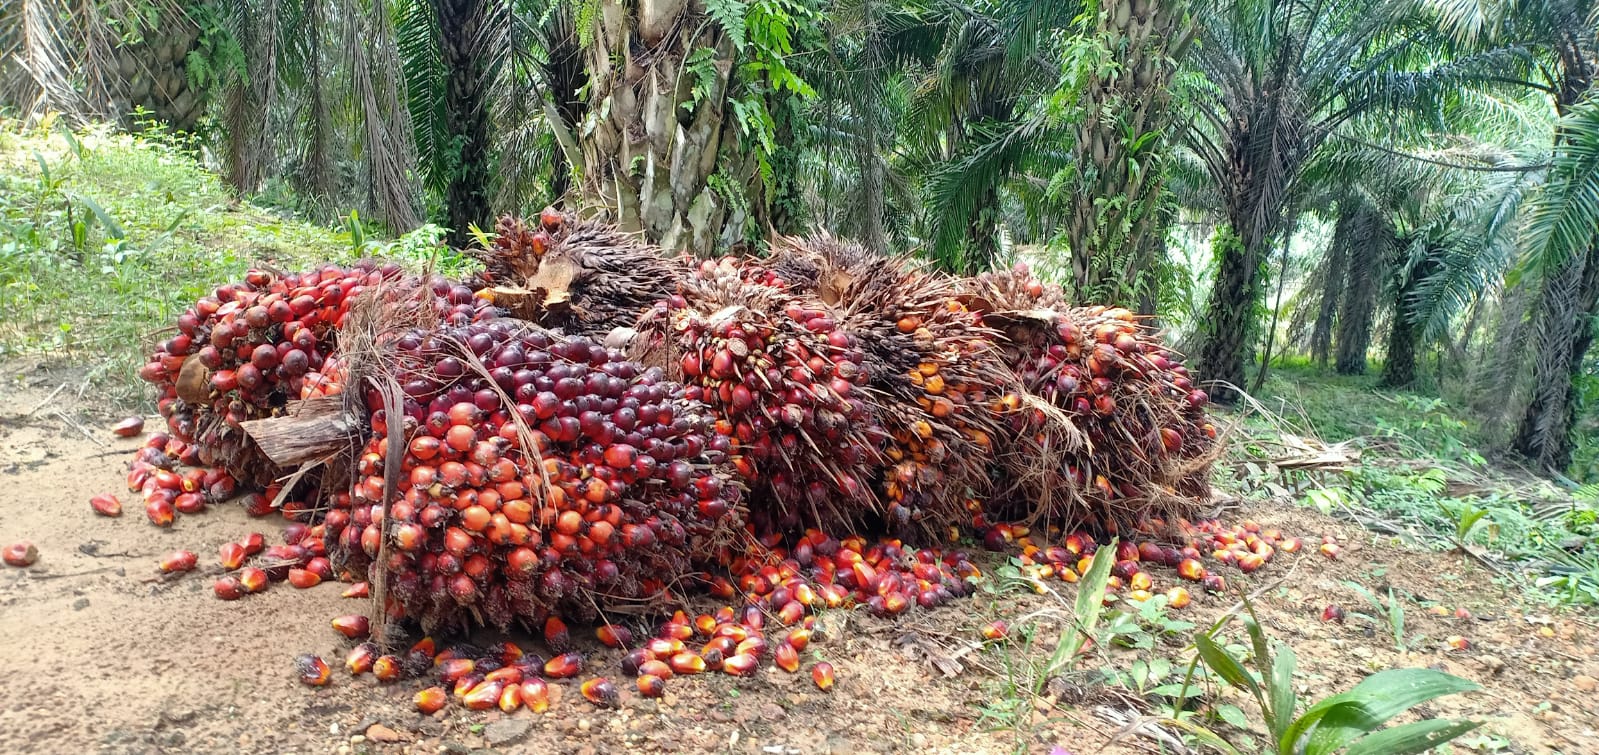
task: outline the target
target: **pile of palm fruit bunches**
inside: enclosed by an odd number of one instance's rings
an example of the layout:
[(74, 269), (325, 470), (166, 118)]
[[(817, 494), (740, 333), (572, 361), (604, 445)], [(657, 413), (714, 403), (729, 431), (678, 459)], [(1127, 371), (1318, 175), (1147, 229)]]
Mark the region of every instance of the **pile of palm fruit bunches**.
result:
[[(148, 436), (127, 477), (157, 527), (240, 495), (251, 515), (289, 518), (282, 545), (254, 533), (222, 548), (216, 596), (235, 601), (283, 580), (302, 588), (338, 578), (373, 608), (333, 620), (352, 641), (348, 671), (417, 684), (416, 707), (430, 714), (454, 700), (469, 708), (546, 709), (552, 680), (583, 678), (581, 697), (611, 707), (625, 694), (573, 642), (566, 621), (591, 625), (644, 697), (660, 696), (668, 678), (701, 673), (752, 674), (764, 663), (798, 673), (809, 644), (826, 638), (817, 611), (853, 607), (885, 617), (965, 596), (982, 576), (959, 540), (1017, 553), (1028, 579), (1078, 581), (1099, 544), (1120, 537), (1110, 586), (1134, 602), (1156, 593), (1148, 569), (1160, 564), (1214, 592), (1226, 587), (1205, 558), (1252, 571), (1300, 542), (1269, 529), (1199, 519), (1217, 436), (1192, 375), (1127, 309), (1071, 306), (1024, 267), (960, 279), (828, 237), (776, 240), (765, 258), (677, 258), (605, 226), (548, 209), (534, 222), (502, 218), (472, 280), (452, 281), (370, 261), (291, 274), (259, 269), (195, 302), (139, 374), (155, 386), (167, 430)], [(549, 658), (507, 642), (489, 649), (435, 642), (482, 627), (541, 632)], [(296, 669), (306, 684), (325, 685), (332, 674), (323, 659), (302, 655)], [(180, 550), (161, 560), (163, 572), (194, 570), (200, 557)], [(817, 661), (808, 670), (821, 689), (833, 686), (833, 668)], [(726, 605), (697, 615), (683, 609), (706, 594)], [(101, 514), (118, 515), (121, 502), (107, 493), (92, 502)], [(1180, 585), (1165, 592), (1173, 607), (1191, 600)], [(400, 639), (413, 627), (428, 636), (413, 645)]]

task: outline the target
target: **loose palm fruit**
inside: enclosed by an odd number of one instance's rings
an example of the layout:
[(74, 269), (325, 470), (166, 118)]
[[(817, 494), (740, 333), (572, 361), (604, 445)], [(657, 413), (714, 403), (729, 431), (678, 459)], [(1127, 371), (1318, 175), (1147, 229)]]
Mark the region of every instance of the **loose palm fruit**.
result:
[(437, 666), (436, 671), (439, 679), (446, 683), (452, 684), (476, 671), (476, 662), (469, 658), (451, 658), (444, 661)]
[(139, 435), (143, 431), (144, 425), (144, 418), (135, 416), (126, 418), (122, 420), (112, 427), (111, 432), (118, 437), (131, 437)]
[(580, 691), (584, 698), (596, 706), (604, 708), (616, 708), (620, 702), (618, 692), (612, 682), (603, 677), (597, 677), (583, 682), (580, 686)]
[(735, 654), (724, 659), (722, 666), (722, 672), (735, 676), (748, 676), (754, 673), (758, 665), (758, 660), (755, 656), (747, 654)]
[(1246, 573), (1251, 573), (1264, 566), (1265, 560), (1261, 555), (1253, 553), (1247, 553), (1238, 557), (1238, 565), (1241, 570)]
[(367, 616), (356, 614), (337, 617), (331, 622), (334, 629), (348, 638), (359, 639), (368, 636), (370, 632), (370, 622)]
[(568, 652), (550, 659), (544, 666), (544, 675), (549, 678), (558, 679), (570, 678), (577, 675), (582, 669), (583, 659), (580, 653)]
[(1172, 588), (1165, 593), (1168, 599), (1168, 605), (1173, 608), (1180, 609), (1188, 606), (1191, 602), (1191, 596), (1187, 590), (1180, 586)]
[(667, 664), (672, 668), (673, 672), (679, 675), (689, 675), (703, 673), (706, 669), (706, 664), (704, 658), (696, 654), (688, 652), (680, 652), (670, 657)]
[(448, 703), (448, 693), (441, 687), (434, 686), (420, 691), (414, 696), (414, 702), (418, 711), (425, 715), (430, 715), (442, 709)]
[(1450, 649), (1457, 651), (1463, 651), (1468, 650), (1472, 647), (1472, 643), (1467, 639), (1458, 635), (1452, 635), (1446, 638), (1446, 643)]
[(512, 713), (522, 705), (521, 696), (521, 689), (519, 683), (508, 683), (500, 682), (504, 685), (497, 702), (498, 706), (503, 713)]
[(243, 546), (237, 543), (226, 543), (220, 547), (219, 552), (222, 567), (226, 570), (232, 571), (241, 567), (247, 555)]
[(369, 582), (362, 581), (354, 584), (347, 588), (341, 593), (341, 597), (346, 598), (364, 598), (369, 597)]
[(632, 633), (625, 627), (613, 624), (605, 624), (596, 628), (596, 635), (601, 642), (608, 647), (617, 648), (624, 648), (632, 643)]
[(401, 671), (401, 661), (398, 657), (391, 655), (382, 655), (375, 660), (371, 670), (378, 680), (385, 683), (397, 681), (400, 677)]
[(98, 514), (109, 517), (119, 517), (122, 513), (122, 503), (116, 496), (108, 493), (94, 495), (90, 500), (91, 507)]
[(981, 635), (986, 639), (991, 640), (999, 640), (1005, 638), (1008, 633), (1008, 625), (1003, 620), (997, 620), (984, 625), (980, 630)]
[(1207, 592), (1214, 593), (1226, 592), (1226, 584), (1225, 580), (1222, 576), (1215, 574), (1209, 574), (1203, 578), (1202, 583)]
[(565, 623), (557, 617), (552, 616), (546, 620), (544, 628), (545, 641), (551, 650), (557, 653), (564, 653), (570, 650), (570, 633)]
[(814, 682), (818, 688), (824, 691), (831, 690), (835, 683), (834, 670), (831, 663), (825, 662), (819, 662), (812, 667), (812, 677)]
[(1329, 604), (1324, 609), (1322, 613), (1321, 620), (1328, 623), (1344, 623), (1346, 615), (1345, 610), (1340, 606), (1336, 604)]
[(216, 595), (223, 600), (236, 600), (248, 592), (238, 579), (232, 576), (225, 576), (215, 581), (213, 588)]
[(639, 676), (643, 676), (648, 675), (657, 677), (663, 680), (667, 680), (673, 677), (675, 673), (669, 664), (663, 661), (657, 660), (650, 660), (645, 662), (638, 667), (638, 672)]
[(295, 587), (301, 589), (306, 589), (320, 584), (322, 580), (318, 574), (305, 569), (291, 568), (288, 573), (288, 582)]
[(547, 711), (550, 703), (547, 683), (542, 678), (534, 677), (523, 681), (520, 687), (520, 697), (523, 705), (530, 711), (534, 713), (542, 713)]
[(1178, 563), (1178, 572), (1181, 577), (1191, 581), (1198, 582), (1204, 579), (1206, 571), (1203, 565), (1196, 558), (1186, 558)]
[(175, 551), (162, 557), (159, 563), (159, 568), (166, 573), (186, 572), (196, 568), (198, 558), (195, 553), (188, 551)]
[(800, 663), (798, 652), (795, 648), (785, 643), (779, 643), (774, 652), (774, 663), (783, 670), (792, 673), (799, 669)]
[(482, 681), (476, 685), (463, 696), (463, 705), (472, 710), (487, 710), (497, 706), (504, 686), (498, 682)]
[(790, 632), (787, 636), (784, 641), (788, 644), (794, 647), (796, 651), (804, 651), (812, 638), (813, 634), (813, 630), (803, 628), (799, 628)]
[(325, 661), (318, 656), (309, 654), (297, 656), (295, 661), (300, 680), (305, 684), (311, 686), (323, 686), (327, 684), (331, 676), (331, 671)]
[(164, 498), (151, 498), (146, 501), (146, 508), (147, 518), (155, 525), (161, 527), (171, 526), (175, 519), (175, 510), (171, 501)]
[(656, 698), (661, 697), (664, 693), (664, 681), (661, 677), (645, 674), (641, 674), (637, 679), (637, 689), (642, 696), (648, 698)]
[(264, 591), (269, 583), (268, 576), (264, 570), (252, 566), (239, 570), (238, 579), (248, 592), (254, 593)]
[(361, 643), (350, 650), (346, 657), (346, 666), (351, 674), (356, 676), (371, 670), (379, 654), (377, 646), (372, 643)]
[(1131, 590), (1149, 592), (1152, 588), (1152, 581), (1147, 572), (1140, 571), (1132, 575), (1129, 580), (1129, 586)]
[(1318, 548), (1322, 555), (1330, 559), (1337, 559), (1341, 550), (1339, 546), (1334, 543), (1325, 543)]

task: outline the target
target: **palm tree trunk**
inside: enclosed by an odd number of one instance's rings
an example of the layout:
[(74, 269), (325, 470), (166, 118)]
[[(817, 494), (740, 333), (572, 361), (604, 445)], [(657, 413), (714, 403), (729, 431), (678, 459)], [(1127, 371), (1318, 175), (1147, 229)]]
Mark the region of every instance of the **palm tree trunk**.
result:
[(1513, 445), (1514, 449), (1543, 467), (1559, 470), (1569, 465), (1574, 444), (1570, 431), (1575, 419), (1574, 381), (1581, 373), (1587, 352), (1592, 343), (1594, 318), (1599, 315), (1599, 245), (1593, 245), (1583, 256), (1573, 256), (1562, 268), (1545, 276), (1541, 304), (1537, 316), (1538, 348), (1533, 367), (1535, 384), (1531, 400), (1521, 419)]
[(494, 76), (493, 63), (497, 36), (504, 33), (506, 16), (503, 4), (497, 0), (431, 0), (438, 21), (445, 75), (446, 130), (455, 162), (445, 191), (446, 213), (451, 245), (465, 246), (471, 243), (471, 226), (487, 226), (489, 218), (489, 120), (488, 91)]
[(1361, 205), (1351, 222), (1345, 291), (1338, 318), (1337, 351), (1335, 369), (1338, 374), (1349, 375), (1365, 374), (1379, 279), (1378, 270), (1383, 261), (1386, 231), (1382, 220), (1374, 209)]
[(1218, 261), (1218, 271), (1208, 299), (1203, 337), (1199, 352), (1200, 375), (1206, 382), (1215, 381), (1209, 391), (1218, 401), (1227, 402), (1235, 400), (1244, 383), (1244, 360), (1254, 319), (1254, 303), (1257, 299), (1259, 286), (1258, 265), (1259, 254), (1229, 232), (1221, 232), (1213, 245)]
[[(742, 227), (745, 215), (712, 187), (710, 179), (723, 165), (722, 150), (735, 153), (741, 134), (727, 97), (735, 62), (735, 46), (717, 24), (704, 18), (699, 4), (683, 0), (633, 3), (599, 0), (593, 43), (587, 47), (591, 103), (605, 103), (592, 108), (584, 126), (574, 130), (587, 166), (578, 194), (581, 204), (629, 231), (641, 231), (648, 240), (666, 247), (705, 255), (725, 244), (724, 226)], [(728, 171), (742, 181), (746, 196), (760, 194), (758, 172), (737, 164)]]
[(1151, 0), (1141, 3), (1119, 0), (1100, 5), (1097, 35), (1111, 53), (1114, 65), (1106, 65), (1084, 91), (1086, 113), (1077, 129), (1070, 162), (1078, 167), (1078, 186), (1069, 193), (1071, 203), (1063, 231), (1070, 246), (1077, 296), (1105, 303), (1132, 304), (1148, 298), (1141, 289), (1153, 285), (1153, 265), (1146, 236), (1165, 230), (1157, 217), (1163, 190), (1161, 163), (1162, 134), (1171, 123), (1169, 84), (1177, 62), (1187, 47), (1194, 28), (1187, 13), (1185, 0)]
[(1313, 326), (1310, 342), (1311, 359), (1324, 369), (1328, 364), (1332, 348), (1333, 332), (1338, 305), (1345, 285), (1346, 273), (1347, 245), (1346, 241), (1347, 223), (1340, 222), (1336, 226), (1327, 254), (1317, 316)]

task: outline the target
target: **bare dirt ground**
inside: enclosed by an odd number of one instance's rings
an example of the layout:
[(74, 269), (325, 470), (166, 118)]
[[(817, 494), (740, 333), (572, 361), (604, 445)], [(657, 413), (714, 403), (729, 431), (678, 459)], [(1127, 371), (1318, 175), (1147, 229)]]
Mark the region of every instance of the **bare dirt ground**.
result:
[[(1129, 696), (1093, 689), (1073, 703), (1041, 698), (1012, 718), (985, 717), (982, 710), (1007, 694), (1009, 680), (1045, 651), (975, 646), (982, 623), (1059, 608), (1074, 588), (1057, 582), (1061, 598), (1010, 591), (888, 621), (840, 611), (827, 616), (836, 636), (814, 650), (839, 669), (835, 691), (819, 693), (807, 677), (767, 668), (745, 681), (719, 674), (670, 681), (664, 701), (643, 700), (616, 671), (617, 651), (593, 653), (587, 671), (614, 677), (625, 691), (621, 710), (601, 711), (578, 698), (575, 684), (555, 683), (563, 694), (547, 714), (472, 713), (457, 705), (425, 718), (410, 705), (417, 681), (381, 686), (369, 675), (351, 680), (341, 664), (348, 643), (328, 626), (332, 616), (365, 611), (366, 602), (341, 599), (338, 583), (298, 591), (284, 584), (237, 602), (220, 602), (211, 592), (219, 545), (256, 530), (277, 542), (281, 519), (249, 519), (237, 505), (216, 506), (162, 531), (150, 525), (123, 484), (125, 459), (138, 442), (110, 436), (111, 417), (96, 416), (93, 398), (48, 398), (54, 383), (35, 377), (13, 382), (0, 404), (0, 544), (31, 539), (42, 555), (32, 568), (0, 567), (0, 751), (41, 753), (648, 752), (1049, 752), (1055, 745), (1075, 753), (1163, 751), (1150, 738), (1122, 735), (1114, 711), (1155, 712)], [(1594, 616), (1523, 603), (1522, 594), (1463, 555), (1409, 551), (1306, 510), (1255, 504), (1230, 513), (1304, 536), (1334, 533), (1349, 546), (1337, 562), (1312, 553), (1280, 559), (1251, 576), (1223, 570), (1232, 585), (1260, 594), (1255, 607), (1270, 634), (1296, 648), (1301, 693), (1315, 697), (1347, 689), (1371, 671), (1394, 666), (1434, 666), (1476, 681), (1484, 691), (1426, 706), (1420, 714), (1484, 719), (1482, 751), (1599, 753), (1598, 628)], [(1332, 601), (1352, 612), (1366, 608), (1344, 579), (1407, 596), (1407, 652), (1367, 622), (1322, 623), (1319, 614)], [(332, 685), (314, 690), (297, 682), (291, 659), (301, 652), (319, 653), (335, 668)], [(158, 555), (182, 547), (200, 553), (201, 569), (174, 580), (158, 578)], [(1197, 596), (1193, 606), (1172, 615), (1206, 626), (1234, 606), (1236, 596)], [(86, 501), (101, 491), (120, 494), (128, 511), (117, 520), (95, 516)], [(1130, 665), (1136, 652), (1110, 651), (1085, 666)], [(955, 659), (962, 671), (948, 677), (927, 661), (930, 654)], [(1154, 649), (1181, 666), (1185, 640), (1172, 640)], [(1422, 604), (1468, 609), (1471, 619), (1431, 615)], [(1452, 652), (1443, 641), (1452, 634), (1470, 639), (1471, 649)], [(1060, 630), (1047, 626), (1038, 632), (1048, 646)]]

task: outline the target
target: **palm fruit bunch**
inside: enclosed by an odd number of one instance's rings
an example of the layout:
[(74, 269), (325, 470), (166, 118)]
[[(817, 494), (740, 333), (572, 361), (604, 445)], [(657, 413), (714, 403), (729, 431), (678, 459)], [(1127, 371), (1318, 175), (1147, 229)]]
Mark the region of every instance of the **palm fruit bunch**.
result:
[(942, 539), (953, 536), (951, 528), (968, 515), (976, 499), (986, 496), (999, 422), (989, 406), (1013, 379), (994, 344), (999, 334), (981, 325), (981, 318), (958, 299), (953, 278), (926, 271), (909, 259), (875, 255), (859, 244), (821, 236), (802, 239), (782, 238), (774, 245), (772, 266), (787, 282), (834, 305), (841, 323), (859, 340), (870, 377), (870, 407), (887, 435), (877, 487), (890, 531), (907, 536), (918, 530)]
[[(243, 281), (220, 286), (177, 318), (178, 333), (158, 347), (139, 375), (158, 387), (158, 407), (174, 437), (197, 447), (200, 464), (217, 466), (239, 480), (258, 486), (267, 486), (279, 471), (241, 430), (242, 422), (280, 415), (290, 401), (318, 393), (323, 371), (334, 357), (338, 330), (362, 292), (384, 283), (400, 285), (404, 274), (397, 265), (362, 261), (348, 267), (329, 265), (304, 273), (283, 274), (268, 270), (250, 270)], [(429, 284), (445, 321), (467, 321), (488, 311), (488, 304), (473, 298), (471, 290), (436, 277)]]
[(1149, 516), (1179, 517), (1208, 496), (1208, 468), (1214, 454), (1216, 429), (1205, 417), (1206, 394), (1195, 389), (1186, 367), (1129, 309), (1062, 305), (1058, 287), (1044, 285), (1021, 264), (1009, 271), (984, 274), (971, 281), (970, 303), (983, 308), (984, 322), (1004, 334), (1000, 344), (1021, 382), (1021, 392), (1003, 395), (993, 406), (1007, 424), (999, 457), (1001, 475), (1012, 487), (996, 496), (997, 514), (1042, 519), (1068, 529), (1084, 526), (1111, 533)]
[(794, 293), (778, 275), (753, 261), (724, 258), (701, 262), (684, 281), (682, 291), (657, 303), (639, 321), (631, 352), (642, 363), (664, 365), (671, 376), (689, 385), (689, 397), (706, 403), (716, 418), (715, 433), (731, 441), (736, 467), (751, 486), (750, 514), (760, 530), (796, 531), (803, 525), (848, 525), (880, 514), (871, 488), (881, 435), (868, 407), (869, 378), (864, 367), (865, 356), (855, 338), (819, 299)]
[(533, 229), (517, 216), (502, 216), (496, 225), (494, 238), (487, 248), (472, 251), (486, 267), (474, 283), (481, 287), (480, 295), (511, 312), (513, 316), (570, 333), (601, 338), (613, 329), (632, 326), (641, 312), (676, 290), (685, 268), (679, 261), (669, 260), (663, 251), (599, 222), (582, 220), (546, 207)]
[[(379, 349), (398, 392), (369, 388), (363, 394), (372, 436), (356, 462), (352, 496), (335, 498), (325, 521), (325, 536), (337, 563), (389, 587), (390, 615), (418, 619), (426, 630), (540, 624), (552, 614), (589, 619), (609, 602), (661, 600), (671, 580), (690, 571), (692, 556), (715, 558), (733, 541), (741, 526), (740, 490), (725, 465), (732, 444), (711, 432), (707, 410), (657, 369), (646, 369), (584, 337), (564, 338), (515, 320), (500, 320), (397, 332)], [(393, 454), (402, 454), (392, 495), (385, 501), (386, 464)]]

